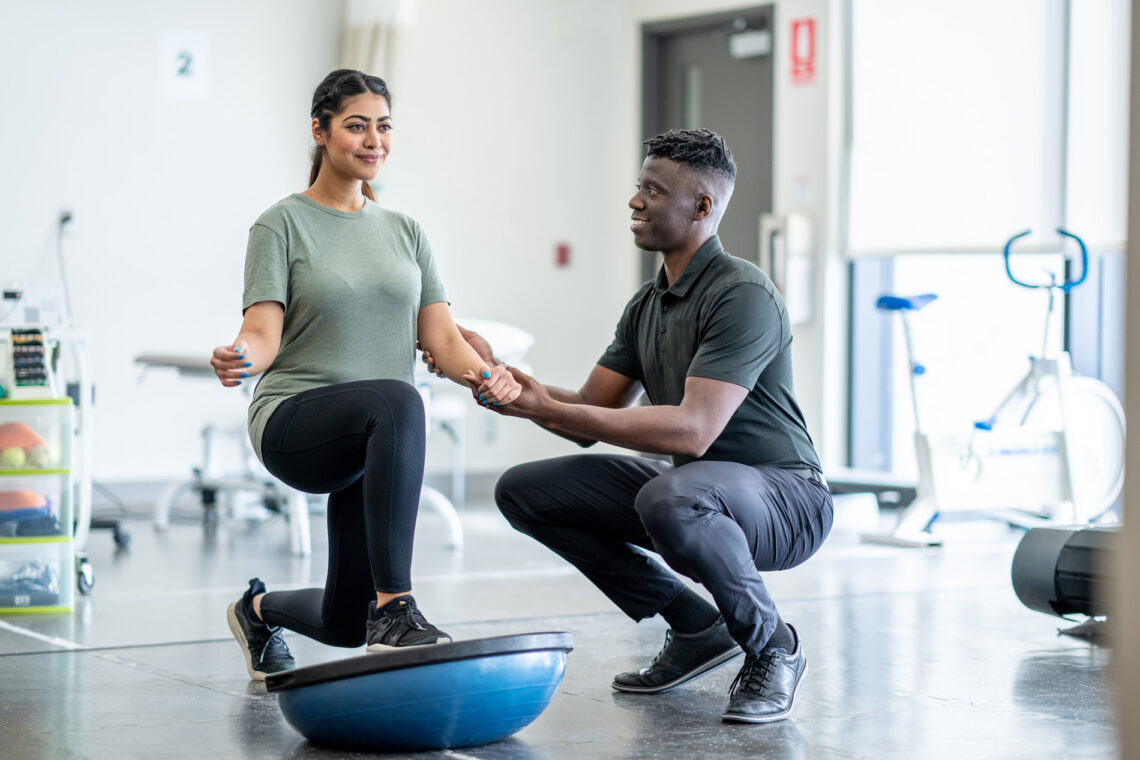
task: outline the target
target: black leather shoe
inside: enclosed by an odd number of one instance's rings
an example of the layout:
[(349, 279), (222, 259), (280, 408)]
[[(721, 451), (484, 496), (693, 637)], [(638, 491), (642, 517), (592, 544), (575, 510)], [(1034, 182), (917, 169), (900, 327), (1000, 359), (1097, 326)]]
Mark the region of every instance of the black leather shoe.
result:
[(666, 634), (665, 644), (649, 666), (637, 672), (620, 673), (615, 677), (611, 688), (622, 692), (645, 693), (660, 693), (670, 690), (712, 670), (743, 652), (730, 635), (723, 618), (719, 617), (708, 629), (690, 634), (677, 633), (670, 629)]
[(795, 648), (790, 654), (783, 648), (767, 647), (757, 655), (747, 655), (744, 665), (730, 688), (730, 702), (722, 717), (724, 721), (755, 723), (763, 723), (783, 720), (791, 714), (797, 690), (808, 667), (798, 632), (789, 625), (795, 639)]

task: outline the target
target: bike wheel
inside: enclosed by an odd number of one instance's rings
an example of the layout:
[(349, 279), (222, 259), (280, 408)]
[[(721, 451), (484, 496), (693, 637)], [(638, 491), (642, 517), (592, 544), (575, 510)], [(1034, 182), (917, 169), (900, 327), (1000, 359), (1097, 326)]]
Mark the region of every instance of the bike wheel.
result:
[[(1072, 500), (1072, 516), (1074, 524), (1093, 522), (1104, 516), (1112, 507), (1122, 491), (1124, 479), (1125, 418), (1122, 406), (1113, 392), (1102, 382), (1093, 378), (1073, 375), (1068, 379), (1064, 399), (1063, 424), (1056, 427), (1064, 430)], [(1030, 421), (1040, 423), (1039, 410), (1041, 414), (1051, 407), (1058, 410), (1062, 407), (1047, 403), (1037, 405)], [(1056, 401), (1056, 386), (1047, 389)], [(1057, 514), (1057, 518), (1065, 518), (1065, 514)]]

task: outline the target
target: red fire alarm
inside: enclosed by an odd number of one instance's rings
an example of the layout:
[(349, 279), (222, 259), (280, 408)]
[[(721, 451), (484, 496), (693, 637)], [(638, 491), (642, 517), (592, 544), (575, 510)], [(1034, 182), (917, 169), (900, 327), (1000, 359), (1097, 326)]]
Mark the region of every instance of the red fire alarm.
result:
[(794, 85), (810, 85), (814, 81), (816, 72), (816, 23), (814, 18), (802, 18), (791, 21), (791, 43), (790, 47), (791, 61), (791, 80)]
[(555, 265), (558, 267), (566, 267), (570, 265), (571, 253), (570, 244), (563, 242), (555, 244)]

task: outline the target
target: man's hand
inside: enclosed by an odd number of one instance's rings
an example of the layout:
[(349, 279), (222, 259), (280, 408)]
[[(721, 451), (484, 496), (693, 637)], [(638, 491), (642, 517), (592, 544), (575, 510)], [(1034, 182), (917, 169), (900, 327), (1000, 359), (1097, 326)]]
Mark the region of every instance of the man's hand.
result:
[[(556, 388), (549, 388), (512, 367), (510, 371), (522, 390), (517, 400), (509, 406), (491, 406), (492, 410), (504, 415), (526, 418), (555, 434), (582, 445), (598, 441), (641, 452), (702, 457), (721, 433), (748, 393), (747, 388), (729, 382), (699, 377), (686, 378), (684, 397), (679, 405), (624, 406), (614, 402), (630, 400), (640, 384), (597, 365), (584, 391), (575, 394)], [(604, 399), (614, 406), (598, 403)]]
[[(497, 364), (493, 356), (493, 351), (490, 345), (482, 336), (475, 332), (467, 330), (457, 324), (456, 327), (463, 338), (488, 365), (493, 366)], [(429, 371), (443, 378), (443, 372), (435, 365), (434, 360), (429, 351), (425, 350), (417, 340), (416, 348), (422, 352), (422, 359)]]

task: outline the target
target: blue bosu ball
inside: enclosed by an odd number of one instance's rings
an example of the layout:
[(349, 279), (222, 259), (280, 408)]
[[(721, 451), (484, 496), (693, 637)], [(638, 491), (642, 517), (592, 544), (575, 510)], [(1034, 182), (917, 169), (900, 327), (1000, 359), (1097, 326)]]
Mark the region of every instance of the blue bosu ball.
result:
[(316, 743), (341, 748), (372, 751), (428, 750), (469, 746), (504, 739), (532, 722), (546, 708), (561, 681), (572, 642), (569, 632), (547, 632), (469, 640), (365, 655), (282, 672), (266, 677), (267, 690), (278, 694), (278, 702), (287, 721), (306, 738)]

